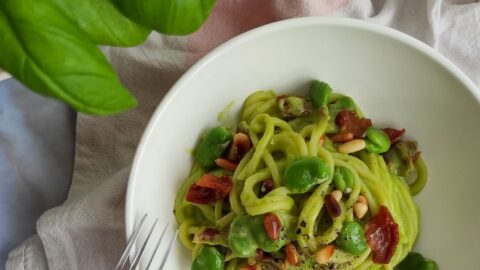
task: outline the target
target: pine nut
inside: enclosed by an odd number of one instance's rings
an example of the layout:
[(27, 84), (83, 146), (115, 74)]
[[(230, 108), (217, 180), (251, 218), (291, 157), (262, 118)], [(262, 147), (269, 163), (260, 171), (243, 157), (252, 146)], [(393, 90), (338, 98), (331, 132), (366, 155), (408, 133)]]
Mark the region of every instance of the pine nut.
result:
[(330, 261), (330, 260), (334, 253), (335, 249), (333, 245), (328, 245), (319, 250), (315, 255), (315, 261), (320, 264), (324, 264)]
[(218, 158), (215, 160), (215, 164), (221, 168), (228, 170), (235, 171), (238, 165), (233, 162), (223, 158)]
[(281, 222), (277, 215), (276, 215), (272, 213), (268, 213), (266, 214), (265, 214), (263, 223), (264, 227), (265, 230), (270, 239), (275, 241), (276, 240), (280, 237), (280, 230), (282, 229)]
[(339, 190), (333, 190), (335, 191), (331, 192), (331, 194), (335, 199), (338, 202), (340, 202), (341, 198), (342, 200), (343, 193)]
[(340, 133), (335, 135), (331, 138), (333, 142), (340, 143), (342, 143), (350, 141), (354, 139), (354, 137), (352, 133), (351, 132), (348, 132), (344, 133)]
[(356, 152), (362, 150), (366, 147), (366, 142), (362, 139), (354, 139), (339, 146), (338, 148), (338, 152), (347, 154)]
[(362, 219), (365, 215), (368, 210), (368, 205), (363, 203), (355, 203), (353, 207), (353, 208), (355, 215), (358, 219)]
[(356, 202), (359, 203), (363, 203), (367, 205), (368, 205), (368, 201), (366, 197), (362, 195), (359, 195), (359, 196)]
[(296, 248), (293, 244), (289, 243), (290, 244), (287, 244), (285, 248), (287, 260), (290, 265), (298, 265), (300, 261), (298, 252)]
[(325, 197), (325, 203), (326, 209), (328, 213), (332, 218), (336, 218), (340, 216), (341, 212), (341, 208), (337, 200), (331, 194), (327, 194)]

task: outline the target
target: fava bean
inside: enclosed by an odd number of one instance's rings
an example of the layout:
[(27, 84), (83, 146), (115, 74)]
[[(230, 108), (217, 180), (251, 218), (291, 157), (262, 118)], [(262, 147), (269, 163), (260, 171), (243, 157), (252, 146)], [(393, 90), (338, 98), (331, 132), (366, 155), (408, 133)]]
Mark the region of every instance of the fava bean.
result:
[(345, 109), (347, 109), (351, 111), (355, 111), (355, 103), (352, 98), (346, 96), (338, 98), (334, 103), (333, 103), (329, 105), (329, 110), (339, 112)]
[(281, 227), (279, 230), (279, 238), (273, 241), (266, 231), (264, 225), (265, 215), (251, 216), (245, 215), (237, 216), (231, 224), (229, 233), (228, 234), (228, 242), (233, 252), (237, 257), (246, 258), (254, 256), (259, 248), (260, 249), (266, 252), (274, 252), (278, 251), (286, 244), (295, 238), (296, 218), (286, 213), (274, 212), (274, 213), (280, 221)]
[(367, 248), (366, 240), (364, 234), (364, 232), (360, 224), (354, 221), (345, 223), (339, 236), (336, 241), (338, 246), (345, 251), (355, 255), (359, 255), (363, 253)]
[(334, 171), (333, 182), (337, 189), (343, 192), (346, 188), (350, 188), (353, 189), (354, 183), (354, 177), (351, 171), (348, 169), (342, 166), (337, 166)]
[(425, 258), (420, 254), (415, 252), (410, 252), (407, 256), (398, 266), (398, 270), (413, 270), (411, 269), (420, 270), (438, 270), (439, 268), (436, 262), (433, 261), (429, 259)]
[(209, 169), (215, 166), (215, 160), (222, 156), (229, 143), (232, 138), (232, 133), (228, 132), (226, 128), (220, 126), (211, 129), (206, 132), (200, 141), (195, 151), (195, 160), (202, 168)]
[(383, 153), (387, 152), (390, 148), (391, 145), (390, 140), (388, 136), (385, 132), (380, 129), (374, 128), (375, 127), (371, 127), (367, 129), (366, 134), (366, 149), (368, 152), (375, 153)]
[(304, 193), (309, 191), (312, 187), (325, 181), (331, 176), (331, 172), (326, 162), (322, 159), (318, 157), (305, 157), (292, 162), (285, 171), (284, 181), (284, 185), (290, 190), (294, 193)]
[(314, 80), (311, 85), (310, 89), (309, 90), (309, 98), (312, 104), (315, 108), (319, 108), (327, 105), (330, 99), (330, 98), (332, 91), (331, 87), (326, 83), (322, 81)]
[(224, 270), (224, 260), (225, 259), (224, 255), (219, 252), (215, 247), (209, 246), (203, 246), (199, 254), (192, 263), (191, 270)]

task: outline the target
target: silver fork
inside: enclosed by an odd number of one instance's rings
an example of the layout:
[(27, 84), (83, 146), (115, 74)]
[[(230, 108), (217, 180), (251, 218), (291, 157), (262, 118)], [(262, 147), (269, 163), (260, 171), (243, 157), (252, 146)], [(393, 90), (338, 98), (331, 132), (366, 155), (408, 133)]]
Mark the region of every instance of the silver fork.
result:
[[(122, 270), (127, 262), (132, 248), (134, 244), (138, 238), (142, 229), (147, 218), (148, 214), (145, 214), (142, 218), (139, 223), (134, 230), (132, 235), (128, 242), (126, 247), (123, 253), (116, 266), (115, 270)], [(146, 239), (143, 241), (139, 250), (133, 257), (129, 270), (135, 270), (140, 260), (144, 253), (148, 243), (152, 237), (152, 235), (157, 226), (158, 217), (151, 226), (148, 232)], [(167, 223), (163, 228), (161, 234), (156, 243), (152, 252), (144, 269), (146, 270), (150, 267), (153, 260), (158, 252), (161, 243), (169, 224)], [(168, 243), (167, 249), (164, 252), (159, 269), (162, 270), (167, 260), (169, 254), (176, 239), (178, 235), (178, 228)]]

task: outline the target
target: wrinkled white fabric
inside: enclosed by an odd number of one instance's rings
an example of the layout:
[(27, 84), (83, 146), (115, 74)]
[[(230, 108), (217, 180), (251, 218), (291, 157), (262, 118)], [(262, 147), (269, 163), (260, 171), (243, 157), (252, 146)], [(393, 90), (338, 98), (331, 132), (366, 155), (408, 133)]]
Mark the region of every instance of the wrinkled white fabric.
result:
[[(480, 4), (475, 1), (452, 1), (428, 0), (422, 1), (372, 0), (337, 1), (327, 0), (293, 1), (219, 0), (209, 22), (197, 33), (188, 37), (163, 37), (154, 33), (144, 45), (129, 49), (108, 48), (104, 51), (118, 72), (122, 80), (140, 101), (140, 107), (113, 117), (100, 118), (78, 115), (74, 177), (68, 198), (63, 205), (46, 212), (37, 223), (37, 236), (33, 236), (21, 246), (11, 252), (6, 265), (7, 269), (111, 269), (124, 247), (124, 203), (127, 180), (135, 149), (149, 117), (168, 89), (195, 60), (225, 39), (254, 27), (271, 21), (300, 16), (317, 16), (326, 15), (358, 18), (394, 28), (410, 35), (424, 42), (440, 52), (456, 64), (479, 86), (480, 82), (478, 67), (480, 60)], [(238, 12), (239, 16), (226, 16), (234, 10), (246, 7), (250, 14)], [(204, 40), (202, 35), (221, 37), (213, 40)], [(257, 5), (262, 7), (253, 9)]]

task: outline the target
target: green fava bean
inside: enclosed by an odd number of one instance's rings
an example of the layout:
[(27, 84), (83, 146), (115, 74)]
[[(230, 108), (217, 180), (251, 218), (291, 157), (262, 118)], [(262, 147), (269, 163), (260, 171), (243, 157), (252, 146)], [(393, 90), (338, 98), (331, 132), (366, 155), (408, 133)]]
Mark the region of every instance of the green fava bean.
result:
[(436, 262), (429, 260), (425, 260), (421, 265), (419, 269), (420, 270), (439, 270), (439, 268)]
[(323, 159), (316, 157), (305, 157), (292, 162), (285, 171), (284, 180), (284, 184), (288, 189), (294, 193), (303, 193), (307, 192), (316, 185), (326, 181), (331, 175), (330, 169), (327, 163)]
[(216, 159), (222, 156), (229, 142), (232, 138), (232, 133), (228, 132), (226, 128), (220, 126), (211, 129), (206, 132), (202, 138), (195, 151), (195, 161), (202, 167), (206, 169), (214, 167)]
[(331, 87), (327, 84), (327, 83), (316, 80), (314, 80), (311, 85), (311, 86), (309, 90), (309, 98), (312, 104), (315, 108), (319, 108), (327, 105), (330, 99), (330, 98), (332, 91)]
[(351, 111), (355, 111), (355, 104), (352, 98), (345, 96), (338, 99), (333, 103), (329, 105), (329, 110), (337, 113), (343, 110), (343, 109), (347, 109)]
[(347, 188), (353, 189), (354, 183), (354, 177), (351, 171), (343, 166), (340, 166), (335, 168), (333, 179), (333, 182), (337, 189), (343, 192)]
[(341, 172), (341, 168), (344, 168), (342, 167), (336, 167), (334, 171), (333, 182), (337, 190), (344, 192), (347, 186), (345, 182), (343, 174)]
[(242, 216), (238, 216), (233, 221), (230, 226), (230, 230), (228, 234), (228, 239), (229, 245), (236, 256), (243, 258), (254, 256), (258, 245), (253, 235), (249, 225), (251, 220), (256, 217)]
[(230, 226), (230, 230), (228, 234), (228, 243), (233, 252), (237, 257), (244, 258), (255, 256), (257, 249), (260, 249), (267, 252), (277, 252), (291, 240), (295, 238), (296, 219), (292, 216), (286, 213), (274, 213), (280, 218), (283, 229), (280, 232), (280, 237), (276, 240), (271, 240), (265, 231), (263, 222), (264, 220), (264, 215), (252, 216), (244, 215), (236, 217)]
[(224, 270), (224, 259), (225, 259), (224, 255), (219, 252), (215, 247), (209, 246), (204, 246), (201, 250), (199, 255), (195, 259), (191, 266), (191, 270)]
[(366, 134), (366, 149), (368, 152), (375, 153), (383, 153), (387, 152), (390, 148), (391, 144), (390, 140), (386, 133), (381, 130), (376, 128), (371, 127), (367, 129)]
[(407, 256), (398, 266), (398, 270), (413, 270), (411, 269), (420, 270), (437, 270), (439, 269), (438, 265), (434, 261), (424, 258), (421, 254), (414, 252), (410, 252)]
[(339, 236), (336, 242), (341, 249), (354, 255), (359, 255), (363, 253), (367, 248), (366, 240), (364, 234), (364, 232), (361, 225), (353, 221), (345, 223)]

